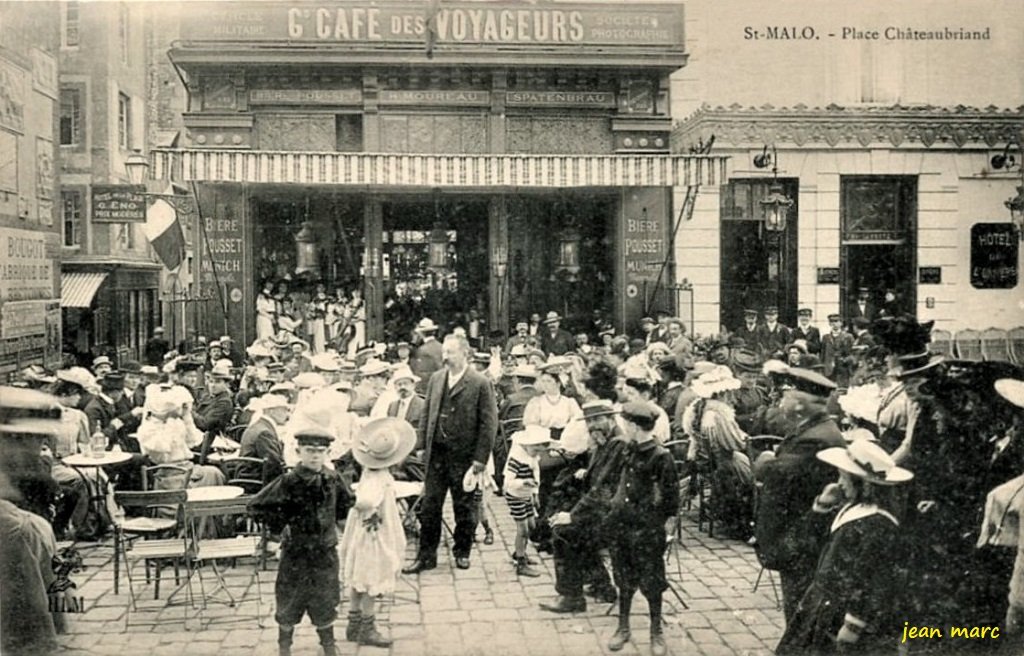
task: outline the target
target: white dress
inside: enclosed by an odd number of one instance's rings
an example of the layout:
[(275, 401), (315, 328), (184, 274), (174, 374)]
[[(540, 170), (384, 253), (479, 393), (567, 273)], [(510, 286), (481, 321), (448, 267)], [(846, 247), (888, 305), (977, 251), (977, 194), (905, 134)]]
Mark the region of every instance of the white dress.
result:
[(268, 339), (274, 335), (275, 331), (274, 320), (277, 306), (273, 298), (261, 293), (257, 296), (256, 305), (256, 334), (258, 340)]
[[(343, 583), (348, 593), (354, 591), (374, 596), (393, 592), (404, 561), (406, 545), (406, 539), (398, 512), (393, 478), (388, 469), (364, 469), (356, 494), (356, 503), (349, 512), (340, 546)], [(380, 524), (374, 531), (365, 527), (363, 522), (375, 514), (380, 517)]]

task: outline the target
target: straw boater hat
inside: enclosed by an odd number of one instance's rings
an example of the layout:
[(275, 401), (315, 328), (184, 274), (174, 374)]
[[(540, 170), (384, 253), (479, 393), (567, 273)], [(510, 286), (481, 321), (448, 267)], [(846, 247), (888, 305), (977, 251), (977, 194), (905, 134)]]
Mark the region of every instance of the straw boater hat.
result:
[(562, 321), (562, 317), (555, 311), (549, 311), (543, 321), (544, 324), (549, 324)]
[(551, 434), (550, 429), (537, 425), (529, 425), (518, 431), (512, 435), (512, 439), (513, 443), (523, 446), (546, 444), (551, 441)]
[(221, 361), (219, 360), (208, 373), (207, 376), (209, 377), (229, 380), (235, 378), (231, 370), (231, 364), (229, 360)]
[(264, 345), (258, 342), (255, 343), (249, 346), (246, 350), (248, 356), (254, 359), (259, 358), (269, 358), (274, 356), (274, 353)]
[(603, 416), (615, 415), (619, 412), (610, 401), (603, 399), (599, 399), (584, 403), (581, 408), (584, 420), (597, 418)]
[(998, 379), (993, 385), (998, 394), (1011, 403), (1021, 408), (1024, 408), (1024, 381), (1008, 378)]
[(539, 373), (537, 368), (532, 365), (517, 365), (512, 373), (512, 377), (534, 380), (538, 379)]
[(898, 466), (889, 454), (879, 445), (869, 440), (861, 439), (850, 442), (846, 447), (836, 447), (824, 449), (815, 455), (818, 459), (846, 472), (871, 483), (888, 486), (903, 483), (912, 479), (913, 475), (910, 471)]
[(327, 372), (336, 372), (340, 370), (340, 364), (335, 357), (327, 353), (320, 353), (310, 358), (310, 364), (314, 369)]
[(364, 377), (368, 377), (384, 375), (388, 374), (390, 371), (390, 365), (380, 360), (374, 359), (369, 361), (361, 367), (359, 369), (359, 374)]
[(372, 469), (383, 469), (402, 462), (414, 448), (416, 440), (416, 431), (406, 420), (395, 417), (384, 417), (369, 422), (363, 427), (361, 437), (352, 449), (355, 460), (364, 467)]
[(421, 333), (436, 332), (439, 327), (435, 324), (433, 320), (429, 318), (422, 318), (418, 323), (415, 328), (416, 331)]
[(741, 381), (735, 377), (730, 369), (723, 365), (719, 365), (710, 371), (701, 375), (693, 382), (692, 387), (693, 391), (700, 397), (706, 399), (710, 399), (720, 392), (735, 390), (739, 389), (742, 385)]
[(296, 388), (299, 389), (319, 388), (326, 385), (326, 381), (322, 375), (314, 372), (303, 372), (294, 377), (293, 382)]
[(413, 372), (409, 366), (403, 364), (396, 367), (392, 373), (391, 380), (392, 382), (396, 382), (400, 380), (410, 380), (414, 383), (419, 382), (421, 379)]

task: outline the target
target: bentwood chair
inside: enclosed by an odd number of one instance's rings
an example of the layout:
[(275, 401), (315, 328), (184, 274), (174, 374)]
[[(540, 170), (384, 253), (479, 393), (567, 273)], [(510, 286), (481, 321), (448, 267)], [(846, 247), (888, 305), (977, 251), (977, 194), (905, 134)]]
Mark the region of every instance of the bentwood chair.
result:
[(990, 361), (1011, 362), (1007, 331), (997, 328), (990, 328), (982, 332), (981, 337), (982, 354), (986, 361)]
[(1008, 331), (1008, 343), (1011, 357), (1011, 361), (1020, 366), (1024, 366), (1024, 327), (1016, 327)]
[(957, 332), (955, 339), (956, 347), (958, 358), (962, 360), (981, 361), (983, 357), (981, 334), (979, 331), (971, 329), (965, 329)]
[(954, 347), (953, 336), (951, 332), (946, 330), (936, 329), (931, 332), (931, 339), (929, 345), (929, 351), (934, 354), (943, 355), (949, 358), (956, 358)]

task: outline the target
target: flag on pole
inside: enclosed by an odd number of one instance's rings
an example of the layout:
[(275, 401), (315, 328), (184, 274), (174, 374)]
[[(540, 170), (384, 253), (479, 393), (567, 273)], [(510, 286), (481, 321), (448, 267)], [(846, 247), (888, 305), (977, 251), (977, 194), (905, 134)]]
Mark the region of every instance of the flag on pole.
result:
[(167, 269), (172, 270), (176, 269), (184, 259), (185, 253), (185, 243), (183, 231), (174, 206), (164, 198), (157, 198), (155, 202), (148, 207), (144, 231), (156, 254)]

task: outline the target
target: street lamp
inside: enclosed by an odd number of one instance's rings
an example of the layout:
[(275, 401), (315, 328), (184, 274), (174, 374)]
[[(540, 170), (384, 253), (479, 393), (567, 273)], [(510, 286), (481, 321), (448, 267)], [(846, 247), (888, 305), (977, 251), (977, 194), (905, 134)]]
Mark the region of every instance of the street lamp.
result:
[(124, 166), (131, 185), (143, 185), (148, 176), (149, 164), (148, 158), (136, 148), (127, 158)]
[(581, 237), (579, 231), (573, 227), (569, 227), (562, 232), (559, 237), (559, 256), (557, 268), (559, 272), (564, 272), (569, 281), (575, 280), (580, 270), (580, 262), (579, 253)]
[(769, 146), (765, 145), (761, 154), (754, 157), (753, 164), (758, 168), (772, 167), (772, 182), (767, 196), (760, 200), (766, 229), (771, 232), (781, 233), (785, 230), (788, 211), (795, 201), (784, 194), (782, 185), (777, 182), (777, 152), (773, 144), (770, 154), (768, 150)]
[(1010, 211), (1011, 221), (1016, 229), (1020, 240), (1024, 242), (1024, 168), (1010, 152), (1013, 143), (1008, 143), (1001, 154), (994, 155), (991, 159), (991, 164), (994, 169), (1010, 169), (1016, 166), (1021, 168), (1021, 186), (1017, 186), (1017, 195), (1004, 201), (1005, 207)]

